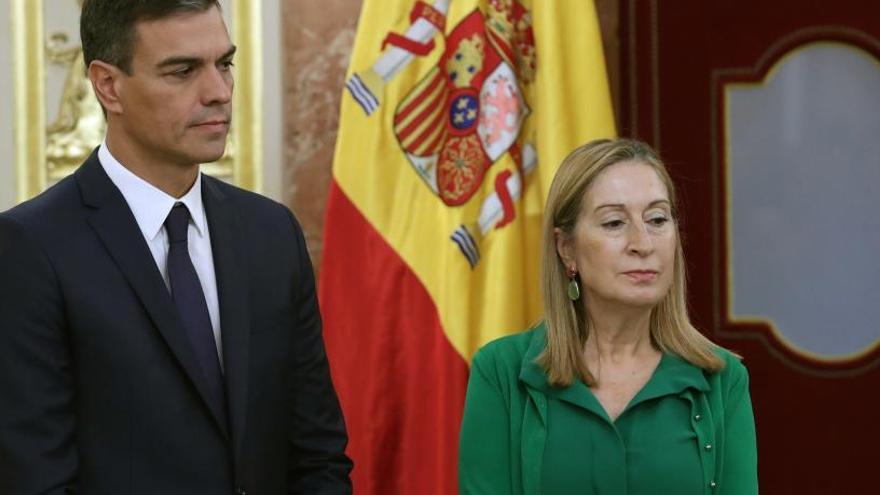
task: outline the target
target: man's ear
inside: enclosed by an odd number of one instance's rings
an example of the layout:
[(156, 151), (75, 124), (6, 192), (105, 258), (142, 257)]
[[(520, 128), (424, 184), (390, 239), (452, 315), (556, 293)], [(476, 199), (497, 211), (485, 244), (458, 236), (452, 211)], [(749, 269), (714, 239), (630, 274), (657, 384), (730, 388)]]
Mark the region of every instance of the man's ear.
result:
[(571, 236), (558, 228), (554, 228), (554, 235), (557, 253), (563, 264), (568, 268), (576, 265), (572, 245), (572, 241)]
[(120, 69), (113, 65), (99, 60), (93, 60), (88, 67), (88, 76), (95, 91), (97, 99), (108, 114), (121, 114), (123, 110), (119, 96), (121, 79), (124, 75)]

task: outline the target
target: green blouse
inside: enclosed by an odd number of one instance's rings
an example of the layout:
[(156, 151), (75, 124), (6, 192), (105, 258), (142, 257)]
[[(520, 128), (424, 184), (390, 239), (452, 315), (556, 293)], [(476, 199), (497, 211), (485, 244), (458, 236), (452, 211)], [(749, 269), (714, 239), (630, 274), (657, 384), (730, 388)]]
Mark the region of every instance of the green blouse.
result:
[(723, 370), (714, 374), (706, 373), (674, 355), (665, 354), (647, 384), (637, 394), (613, 423), (589, 388), (580, 380), (565, 388), (550, 387), (542, 368), (533, 362), (545, 347), (545, 329), (543, 325), (532, 330), (499, 339), (485, 346), (473, 358), (461, 432), (459, 459), (459, 485), (461, 494), (481, 494), (690, 495), (749, 495), (758, 493), (755, 430), (746, 369), (735, 356), (719, 347), (718, 352), (727, 364)]

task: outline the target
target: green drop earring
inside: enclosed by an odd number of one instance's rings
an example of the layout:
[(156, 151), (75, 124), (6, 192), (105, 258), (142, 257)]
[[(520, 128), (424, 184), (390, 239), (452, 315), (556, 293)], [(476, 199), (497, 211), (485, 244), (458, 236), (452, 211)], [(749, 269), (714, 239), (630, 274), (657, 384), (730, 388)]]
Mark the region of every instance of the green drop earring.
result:
[(567, 294), (570, 300), (575, 301), (580, 300), (580, 287), (577, 278), (578, 273), (574, 267), (568, 269), (568, 275), (570, 279), (567, 289)]

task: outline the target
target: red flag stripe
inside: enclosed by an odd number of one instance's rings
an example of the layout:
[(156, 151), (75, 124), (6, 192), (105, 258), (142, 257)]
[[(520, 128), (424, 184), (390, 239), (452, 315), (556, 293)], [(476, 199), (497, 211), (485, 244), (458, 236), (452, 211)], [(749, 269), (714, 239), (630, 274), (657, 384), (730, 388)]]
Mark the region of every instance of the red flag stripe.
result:
[(413, 154), (421, 156), (433, 155), (439, 153), (445, 140), (448, 135), (448, 133), (445, 126), (441, 126), (440, 130), (433, 139), (424, 146), (417, 148), (415, 148)]
[(319, 293), (323, 315), (325, 340), (335, 385), (343, 408), (350, 440), (348, 452), (356, 464), (352, 474), (355, 493), (376, 494), (457, 493), (457, 444), (468, 373), (467, 363), (452, 346), (442, 328), (436, 306), (425, 288), (404, 261), (356, 208), (334, 181), (331, 186), (327, 209)]
[[(396, 114), (394, 120), (395, 127), (405, 120), (414, 109), (418, 107), (421, 102), (430, 95), (433, 94), (436, 88), (443, 80), (441, 72), (437, 70), (431, 80), (427, 85), (424, 91), (419, 92), (415, 99), (408, 103), (405, 103), (405, 107)], [(413, 91), (419, 91), (417, 89)]]
[(445, 135), (444, 128), (445, 130), (444, 120), (446, 117), (446, 113), (441, 110), (431, 117), (431, 121), (419, 135), (414, 139), (409, 141), (409, 144), (405, 146), (405, 149), (419, 155), (425, 154), (420, 149), (423, 142), (433, 136), (435, 141), (437, 135)]
[(487, 29), (489, 35), (490, 41), (502, 57), (512, 66), (514, 65), (512, 48), (507, 40), (501, 36), (493, 29)]
[[(410, 123), (403, 129), (398, 132), (398, 136), (405, 148), (409, 148), (411, 142), (410, 138), (414, 132), (420, 131), (419, 138), (423, 138), (431, 133), (433, 127), (439, 125), (443, 125), (443, 119), (445, 115), (443, 103), (446, 99), (446, 91), (440, 91), (425, 107), (423, 111)], [(424, 122), (428, 122), (427, 126)]]

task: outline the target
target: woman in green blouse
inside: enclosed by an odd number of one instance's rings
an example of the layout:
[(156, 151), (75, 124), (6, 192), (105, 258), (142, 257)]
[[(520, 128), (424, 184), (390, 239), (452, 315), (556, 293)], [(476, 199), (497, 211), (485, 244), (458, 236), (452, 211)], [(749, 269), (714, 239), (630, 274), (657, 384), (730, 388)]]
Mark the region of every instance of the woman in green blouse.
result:
[(674, 186), (661, 160), (646, 144), (630, 140), (597, 140), (575, 150), (564, 160), (553, 181), (547, 201), (543, 235), (542, 284), (546, 320), (528, 331), (496, 340), (482, 348), (473, 358), (460, 440), (459, 481), (462, 494), (696, 495), (701, 494), (748, 495), (757, 493), (756, 442), (747, 371), (736, 356), (709, 341), (691, 325), (686, 311), (685, 266), (677, 222)]

